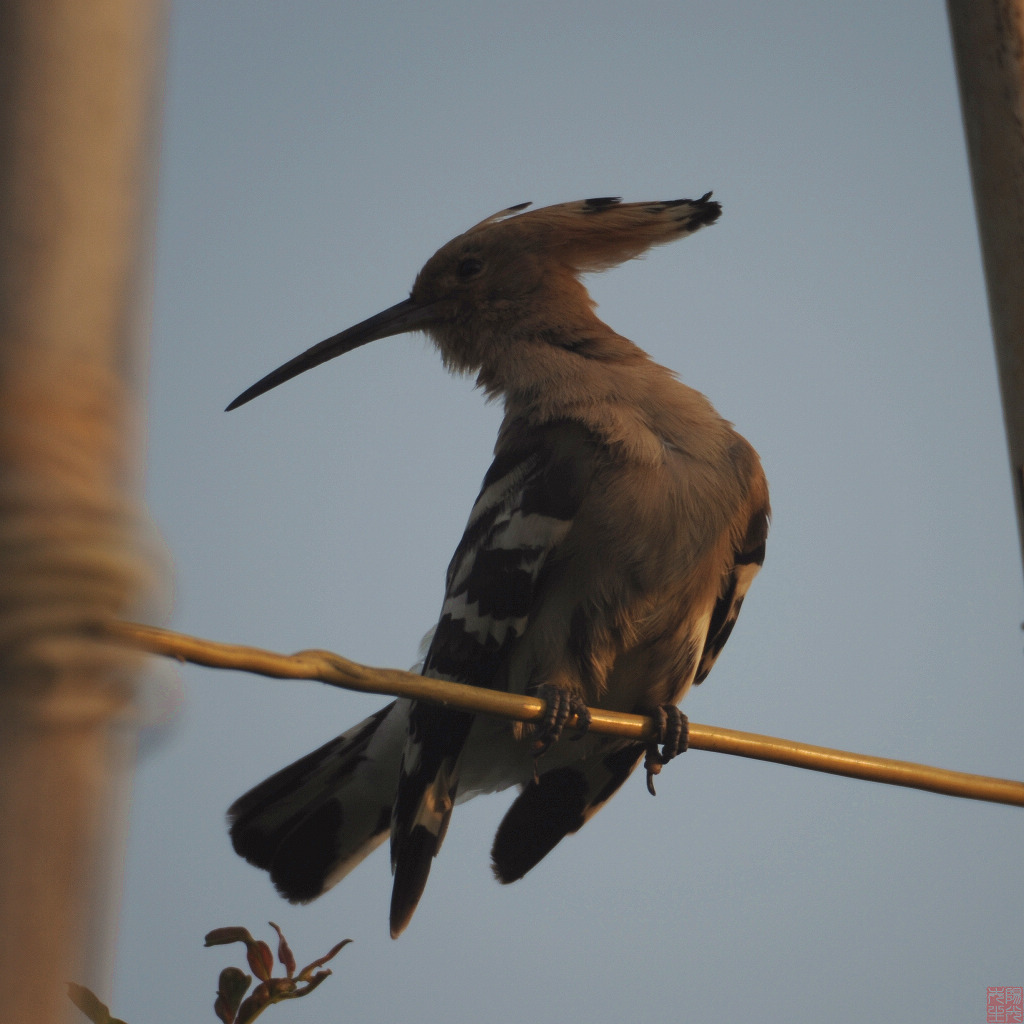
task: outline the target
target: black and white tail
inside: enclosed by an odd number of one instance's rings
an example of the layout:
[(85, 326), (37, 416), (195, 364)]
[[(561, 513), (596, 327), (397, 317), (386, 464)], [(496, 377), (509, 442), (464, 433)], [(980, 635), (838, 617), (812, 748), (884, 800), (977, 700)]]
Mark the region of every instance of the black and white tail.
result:
[(291, 902), (302, 903), (314, 900), (346, 875), (389, 836), (402, 750), (407, 735), (408, 702), (397, 700), (323, 746), (271, 776), (235, 801), (227, 813), (234, 850), (254, 866), (267, 870), (278, 891)]

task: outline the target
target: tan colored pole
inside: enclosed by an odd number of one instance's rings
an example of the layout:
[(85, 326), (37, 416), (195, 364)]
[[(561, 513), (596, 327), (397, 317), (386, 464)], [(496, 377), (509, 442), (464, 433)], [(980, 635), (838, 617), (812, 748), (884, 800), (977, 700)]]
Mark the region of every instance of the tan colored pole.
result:
[(1024, 558), (1024, 0), (948, 0), (948, 9), (988, 295), (1006, 427), (1022, 553)]
[(68, 980), (104, 989), (112, 907), (105, 901), (122, 858), (121, 837), (138, 660), (90, 640), (89, 625), (152, 605), (162, 591), (160, 564), (140, 500), (142, 329), (148, 304), (149, 240), (164, 18), (157, 0), (6, 0), (0, 7), (0, 1019), (17, 1023), (66, 1021), (73, 1011), (64, 988)]

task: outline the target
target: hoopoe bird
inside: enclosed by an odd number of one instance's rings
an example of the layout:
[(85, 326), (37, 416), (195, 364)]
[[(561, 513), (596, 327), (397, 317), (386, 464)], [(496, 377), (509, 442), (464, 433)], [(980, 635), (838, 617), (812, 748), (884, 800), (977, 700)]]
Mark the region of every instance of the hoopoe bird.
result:
[[(540, 697), (548, 703), (544, 721), (531, 728), (402, 698), (244, 794), (228, 811), (232, 841), (238, 854), (269, 873), (279, 892), (294, 903), (312, 900), (334, 885), (389, 835), (394, 880), (390, 912), (391, 937), (404, 931), (418, 903), (456, 804), (478, 793), (521, 787), (494, 838), (491, 864), (499, 882), (515, 882), (604, 805), (646, 755), (647, 780), (686, 745), (686, 720), (676, 705), (690, 687), (704, 680), (734, 627), (743, 599), (764, 558), (769, 512), (767, 484), (757, 454), (704, 397), (600, 320), (579, 275), (608, 268), (716, 222), (721, 208), (708, 194), (699, 199), (624, 204), (615, 198), (588, 199), (522, 213), (527, 203), (496, 213), (443, 246), (418, 273), (409, 298), (307, 350), (252, 386), (227, 407), (231, 410), (314, 366), (374, 340), (417, 330), (426, 333), (451, 371), (474, 374), (487, 397), (503, 399), (504, 413), (491, 464), (449, 567), (442, 609), (421, 666), (424, 675)], [(661, 727), (658, 745), (587, 734), (588, 706), (654, 715)], [(573, 714), (583, 738), (559, 740)]]

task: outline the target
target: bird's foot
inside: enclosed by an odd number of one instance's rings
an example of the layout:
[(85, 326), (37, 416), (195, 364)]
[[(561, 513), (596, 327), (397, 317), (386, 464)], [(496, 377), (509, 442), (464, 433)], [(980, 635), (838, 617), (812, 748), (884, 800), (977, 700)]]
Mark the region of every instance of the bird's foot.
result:
[(647, 773), (647, 787), (651, 795), (656, 795), (653, 781), (654, 776), (659, 774), (663, 765), (688, 748), (688, 718), (673, 703), (659, 706), (653, 710), (652, 715), (658, 730), (656, 736), (648, 743), (644, 767)]
[(575, 727), (581, 736), (589, 729), (591, 718), (590, 712), (585, 702), (577, 695), (563, 688), (548, 683), (537, 687), (536, 696), (546, 702), (544, 717), (537, 722), (533, 750), (534, 760), (542, 756), (561, 736), (570, 718), (576, 717)]

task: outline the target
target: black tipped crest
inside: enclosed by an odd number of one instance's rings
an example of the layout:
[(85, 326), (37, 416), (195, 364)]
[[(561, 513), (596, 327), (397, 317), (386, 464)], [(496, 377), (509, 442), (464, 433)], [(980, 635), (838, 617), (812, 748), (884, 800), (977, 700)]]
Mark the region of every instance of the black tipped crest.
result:
[(584, 200), (584, 213), (597, 213), (608, 209), (621, 203), (621, 197), (601, 197)]
[(549, 253), (552, 259), (580, 273), (603, 270), (641, 255), (651, 247), (676, 240), (716, 221), (721, 213), (721, 207), (708, 192), (699, 199), (680, 199), (652, 202), (624, 203), (617, 197), (598, 197), (532, 210), (494, 224), (492, 230), (516, 230), (518, 245), (532, 244), (537, 250)]

